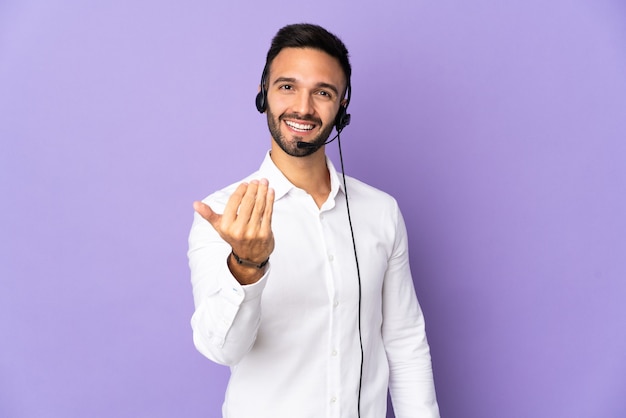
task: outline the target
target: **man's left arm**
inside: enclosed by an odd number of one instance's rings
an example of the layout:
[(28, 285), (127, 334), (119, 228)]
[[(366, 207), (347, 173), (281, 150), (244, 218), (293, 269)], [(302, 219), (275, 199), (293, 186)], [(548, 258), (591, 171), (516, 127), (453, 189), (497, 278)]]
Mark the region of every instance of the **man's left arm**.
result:
[(396, 235), (393, 251), (385, 277), (383, 288), (383, 322), (382, 333), (390, 369), (389, 387), (396, 418), (439, 418), (439, 412), (435, 392), (430, 352), (425, 331), (424, 317), (416, 296), (410, 270), (406, 227), (401, 214), (398, 209)]

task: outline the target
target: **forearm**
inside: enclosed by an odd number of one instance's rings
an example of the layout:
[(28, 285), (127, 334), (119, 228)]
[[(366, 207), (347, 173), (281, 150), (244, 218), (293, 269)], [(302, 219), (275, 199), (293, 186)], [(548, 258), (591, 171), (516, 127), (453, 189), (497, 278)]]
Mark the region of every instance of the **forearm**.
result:
[(385, 347), (389, 364), (389, 387), (396, 418), (438, 418), (439, 414), (435, 391), (430, 351), (426, 336), (424, 318), (411, 282), (393, 289), (387, 288), (388, 293), (395, 293), (395, 297), (391, 298), (392, 295), (386, 294), (388, 298), (393, 299), (393, 304), (387, 304), (385, 322), (383, 328)]
[(427, 342), (424, 339), (423, 343), (416, 345), (413, 357), (404, 362), (390, 360), (390, 373), (389, 388), (396, 418), (440, 418), (435, 390), (430, 356)]
[(254, 344), (261, 318), (261, 294), (266, 280), (261, 280), (255, 284), (247, 286), (240, 286), (233, 278), (227, 278), (226, 282), (214, 293), (205, 297), (197, 305), (191, 321), (194, 343), (197, 349), (204, 355), (217, 363), (230, 366), (238, 363)]

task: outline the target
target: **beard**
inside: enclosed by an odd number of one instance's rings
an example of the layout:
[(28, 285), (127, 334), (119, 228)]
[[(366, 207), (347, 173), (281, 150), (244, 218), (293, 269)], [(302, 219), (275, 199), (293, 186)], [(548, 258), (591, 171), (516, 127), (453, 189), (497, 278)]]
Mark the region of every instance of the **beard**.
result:
[[(306, 157), (318, 151), (324, 144), (332, 132), (333, 125), (323, 126), (321, 119), (307, 115), (289, 114), (283, 114), (277, 117), (273, 114), (268, 106), (266, 111), (268, 127), (273, 139), (282, 150), (288, 155), (296, 157)], [(281, 123), (285, 118), (312, 122), (321, 127), (323, 127), (310, 143), (316, 147), (297, 148), (297, 142), (303, 139), (301, 136), (294, 135), (290, 142), (281, 131)]]

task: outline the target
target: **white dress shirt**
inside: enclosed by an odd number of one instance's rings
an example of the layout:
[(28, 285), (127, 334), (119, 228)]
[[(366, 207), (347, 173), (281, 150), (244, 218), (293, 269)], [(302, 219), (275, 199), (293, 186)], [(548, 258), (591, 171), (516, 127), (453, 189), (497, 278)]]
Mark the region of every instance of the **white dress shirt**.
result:
[[(191, 322), (195, 346), (205, 357), (231, 367), (231, 375), (222, 409), (224, 418), (287, 418), (356, 417), (361, 357), (358, 321), (359, 283), (342, 182), (331, 162), (327, 160), (331, 181), (331, 193), (320, 209), (309, 194), (291, 184), (274, 164), (268, 153), (259, 171), (243, 180), (267, 178), (276, 192), (272, 223), (276, 246), (263, 278), (256, 284), (241, 286), (229, 271), (226, 261), (231, 249), (219, 236), (210, 224), (196, 213), (189, 237), (189, 257), (195, 309)], [(426, 339), (423, 316), (415, 294), (409, 264), (406, 228), (396, 201), (385, 193), (348, 176), (347, 187), (361, 278), (361, 334), (364, 356), (360, 409), (360, 418), (385, 418), (388, 386), (397, 418), (439, 418), (434, 387), (429, 347)], [(220, 214), (238, 183), (207, 197), (204, 201)]]

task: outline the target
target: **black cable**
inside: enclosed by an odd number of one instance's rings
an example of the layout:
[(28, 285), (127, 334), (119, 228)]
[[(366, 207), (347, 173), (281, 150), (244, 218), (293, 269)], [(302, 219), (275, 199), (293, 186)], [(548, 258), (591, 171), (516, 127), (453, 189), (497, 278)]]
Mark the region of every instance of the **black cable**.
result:
[(356, 246), (348, 199), (348, 194), (342, 152), (340, 136), (340, 130), (336, 136), (337, 138), (342, 176), (343, 181), (347, 212), (353, 247), (357, 272), (358, 284), (358, 327), (360, 350), (361, 357), (360, 364), (360, 369), (357, 404), (357, 417), (360, 418), (361, 391), (363, 375), (364, 355), (361, 327), (361, 292), (362, 294), (360, 272)]

